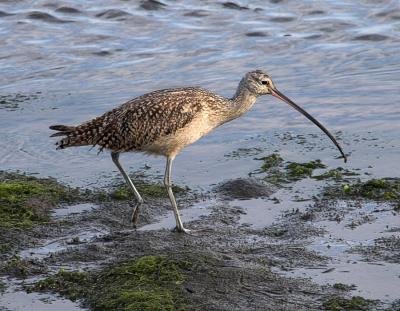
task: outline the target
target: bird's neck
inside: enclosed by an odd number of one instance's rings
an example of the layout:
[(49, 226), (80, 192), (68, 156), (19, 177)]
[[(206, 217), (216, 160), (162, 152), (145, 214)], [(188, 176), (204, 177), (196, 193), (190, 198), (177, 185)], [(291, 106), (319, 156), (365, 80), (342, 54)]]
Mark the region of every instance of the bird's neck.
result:
[(232, 110), (233, 118), (235, 118), (239, 117), (245, 113), (253, 106), (256, 101), (257, 97), (258, 96), (251, 92), (246, 88), (242, 87), (242, 85), (240, 84), (234, 96), (231, 100), (232, 104)]
[[(257, 98), (255, 94), (251, 92), (245, 87), (243, 82), (241, 81), (235, 94), (232, 98), (224, 100), (218, 108), (218, 113), (212, 114), (210, 117), (215, 121), (215, 125), (219, 126), (225, 123), (233, 120), (239, 117), (248, 111), (254, 104)], [(229, 104), (226, 104), (228, 100)]]

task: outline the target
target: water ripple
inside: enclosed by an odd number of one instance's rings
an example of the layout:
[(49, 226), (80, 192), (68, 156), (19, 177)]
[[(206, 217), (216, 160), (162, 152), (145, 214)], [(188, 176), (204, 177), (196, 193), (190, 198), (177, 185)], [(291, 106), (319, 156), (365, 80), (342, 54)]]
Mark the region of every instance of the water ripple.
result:
[(97, 17), (108, 19), (114, 19), (118, 18), (120, 20), (124, 20), (126, 16), (130, 16), (131, 14), (125, 11), (116, 9), (109, 9), (107, 10), (96, 14), (96, 18)]
[(48, 13), (38, 11), (34, 11), (26, 14), (26, 17), (29, 19), (39, 20), (50, 23), (64, 23), (73, 22), (71, 21), (60, 19)]
[(159, 10), (165, 8), (167, 5), (161, 2), (154, 0), (142, 0), (140, 4), (140, 7), (143, 9), (152, 11), (155, 10)]
[(54, 11), (67, 14), (78, 14), (82, 13), (81, 11), (77, 9), (72, 7), (63, 6), (58, 8)]
[[(400, 10), (394, 0), (378, 4), (373, 1), (261, 1), (237, 1), (153, 0), (133, 1), (107, 0), (91, 1), (71, 0), (65, 1), (0, 1), (0, 32), (2, 39), (0, 62), (2, 73), (0, 77), (0, 156), (2, 169), (21, 168), (53, 175), (67, 173), (78, 178), (93, 166), (93, 155), (83, 148), (62, 153), (53, 150), (53, 145), (48, 138), (48, 125), (55, 122), (77, 124), (99, 115), (131, 98), (159, 88), (196, 85), (208, 88), (225, 96), (232, 96), (239, 80), (246, 71), (257, 68), (263, 69), (270, 73), (279, 89), (302, 105), (331, 129), (340, 129), (347, 133), (366, 130), (390, 131), (392, 140), (399, 145), (399, 94), (398, 89), (400, 73)], [(270, 97), (261, 97), (250, 112), (239, 120), (226, 125), (201, 141), (201, 147), (218, 145), (222, 151), (226, 141), (235, 141), (275, 129), (309, 131), (313, 129), (302, 117)], [(107, 157), (100, 157), (93, 170), (99, 172), (112, 169)], [(42, 92), (39, 99), (17, 102), (15, 94), (28, 95)], [(200, 161), (199, 156), (189, 150), (191, 160)], [(379, 167), (379, 159), (372, 165)]]
[(389, 37), (384, 35), (378, 34), (363, 34), (365, 35), (360, 35), (355, 37), (354, 40), (371, 41), (381, 41), (386, 40), (391, 38)]

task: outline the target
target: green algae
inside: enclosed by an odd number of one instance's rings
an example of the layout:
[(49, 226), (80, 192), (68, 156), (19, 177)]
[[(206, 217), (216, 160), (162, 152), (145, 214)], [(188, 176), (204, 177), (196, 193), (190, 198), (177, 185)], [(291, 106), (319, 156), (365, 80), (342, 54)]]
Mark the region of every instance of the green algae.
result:
[(9, 252), (11, 250), (11, 246), (10, 243), (9, 243), (2, 241), (1, 240), (0, 249), (0, 254)]
[(359, 296), (355, 296), (349, 299), (341, 297), (334, 297), (328, 300), (323, 303), (323, 307), (328, 311), (353, 311), (351, 310), (364, 311), (373, 310), (373, 308), (376, 304), (376, 302), (372, 300), (369, 300)]
[(277, 185), (288, 182), (286, 174), (282, 167), (282, 165), (284, 161), (282, 157), (278, 154), (274, 153), (270, 155), (265, 157), (260, 158), (256, 158), (256, 160), (260, 160), (264, 162), (263, 163), (260, 168), (259, 173), (267, 173), (267, 175), (262, 179), (272, 184)]
[(71, 202), (75, 200), (79, 194), (78, 190), (69, 188), (59, 184), (53, 179), (40, 178), (14, 173), (10, 173), (0, 172), (0, 228), (24, 228), (32, 226), (35, 223), (47, 222), (49, 219), (49, 210), (61, 202)]
[(163, 256), (145, 256), (138, 259), (114, 265), (98, 272), (72, 272), (61, 270), (55, 275), (36, 283), (31, 290), (56, 292), (74, 301), (80, 299), (94, 311), (109, 311), (113, 310), (126, 311), (157, 311), (165, 310), (169, 311), (186, 310), (186, 302), (183, 296), (181, 285), (185, 279), (183, 272), (191, 267), (190, 262), (173, 260)]
[(0, 294), (5, 291), (5, 290), (7, 287), (5, 283), (0, 279)]
[(300, 179), (308, 177), (311, 177), (312, 174), (315, 169), (322, 169), (326, 168), (326, 165), (324, 164), (319, 160), (314, 160), (316, 161), (312, 161), (305, 163), (298, 163), (294, 162), (290, 163), (286, 166), (287, 174), (290, 177), (296, 179)]
[(6, 263), (4, 267), (1, 270), (2, 273), (7, 273), (8, 275), (12, 275), (16, 277), (20, 277), (25, 278), (28, 274), (29, 267), (28, 266), (27, 262), (23, 261), (20, 257), (14, 257)]
[[(138, 183), (135, 187), (143, 197), (154, 198), (161, 198), (168, 197), (166, 190), (164, 185), (160, 184), (154, 184)], [(133, 195), (130, 189), (124, 184), (118, 186), (112, 191), (110, 195), (112, 199), (119, 200), (127, 200), (133, 198)], [(188, 188), (183, 188), (174, 185), (172, 188), (174, 194), (180, 194), (188, 191)]]
[(354, 285), (349, 285), (341, 283), (335, 283), (334, 285), (333, 283), (333, 288), (344, 291), (349, 291), (354, 289), (357, 287)]
[(372, 179), (362, 183), (352, 186), (349, 195), (358, 195), (370, 199), (383, 200), (387, 201), (398, 200), (400, 199), (400, 179), (388, 178), (383, 179)]
[(47, 291), (59, 293), (61, 295), (67, 297), (73, 301), (75, 301), (84, 297), (88, 288), (86, 287), (90, 284), (89, 279), (89, 275), (87, 272), (71, 271), (65, 271), (64, 269), (60, 269), (57, 274), (46, 279), (38, 281), (33, 288), (28, 288), (28, 291), (36, 290), (37, 291)]
[(258, 160), (264, 161), (260, 168), (259, 173), (267, 173), (267, 176), (263, 178), (266, 181), (275, 184), (282, 184), (294, 182), (302, 179), (312, 177), (313, 171), (317, 169), (323, 169), (327, 167), (319, 160), (312, 161), (303, 163), (291, 162), (285, 162), (279, 154), (274, 153), (268, 156), (255, 159)]
[(0, 264), (0, 274), (5, 275), (11, 276), (17, 278), (23, 279), (31, 275), (41, 274), (46, 271), (46, 268), (42, 265), (35, 262), (31, 260), (22, 259), (21, 257), (14, 255), (12, 258), (4, 262), (4, 264)]
[(359, 175), (358, 173), (345, 169), (341, 167), (339, 167), (335, 169), (332, 169), (319, 175), (315, 175), (311, 176), (313, 179), (320, 180), (332, 179), (335, 180), (341, 180), (346, 177), (351, 176), (355, 176)]
[(272, 168), (278, 167), (278, 166), (282, 164), (284, 160), (283, 159), (279, 154), (274, 153), (270, 155), (265, 157), (259, 158), (256, 160), (261, 160), (264, 162), (261, 167), (262, 172), (266, 172)]
[(324, 195), (327, 196), (339, 198), (362, 199), (391, 202), (400, 202), (400, 178), (383, 178), (381, 179), (372, 179), (365, 181), (358, 181), (351, 184), (346, 184), (343, 186), (339, 186), (329, 187), (325, 189)]

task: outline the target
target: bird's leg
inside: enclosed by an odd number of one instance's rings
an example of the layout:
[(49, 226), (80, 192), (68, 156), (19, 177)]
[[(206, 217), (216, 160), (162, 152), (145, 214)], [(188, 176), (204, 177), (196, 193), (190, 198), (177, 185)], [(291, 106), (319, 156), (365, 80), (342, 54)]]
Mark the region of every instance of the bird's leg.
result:
[(136, 198), (137, 201), (134, 207), (131, 218), (131, 222), (135, 225), (137, 221), (139, 212), (139, 208), (142, 203), (143, 203), (143, 200), (130, 178), (124, 170), (119, 162), (119, 153), (117, 152), (112, 152), (111, 155), (113, 161), (123, 176), (127, 184), (134, 194)]
[(164, 184), (166, 188), (173, 210), (176, 221), (176, 226), (175, 230), (179, 232), (191, 233), (190, 232), (190, 230), (184, 228), (182, 222), (180, 218), (179, 212), (175, 198), (172, 189), (171, 177), (171, 173), (173, 158), (169, 157), (167, 157), (166, 169), (164, 179)]

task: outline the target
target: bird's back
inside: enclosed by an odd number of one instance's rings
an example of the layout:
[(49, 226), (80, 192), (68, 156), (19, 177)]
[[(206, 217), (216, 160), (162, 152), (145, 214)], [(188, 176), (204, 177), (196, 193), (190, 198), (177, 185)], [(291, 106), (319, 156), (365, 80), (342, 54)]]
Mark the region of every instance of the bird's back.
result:
[(87, 145), (98, 145), (101, 150), (105, 148), (118, 152), (131, 151), (140, 151), (156, 142), (162, 141), (164, 137), (169, 137), (188, 126), (193, 122), (206, 115), (217, 106), (224, 105), (226, 100), (222, 97), (201, 88), (189, 87), (183, 88), (159, 90), (139, 96), (100, 116), (75, 127), (57, 125), (49, 128), (60, 131), (52, 136), (65, 135), (66, 137), (57, 142), (58, 148)]

